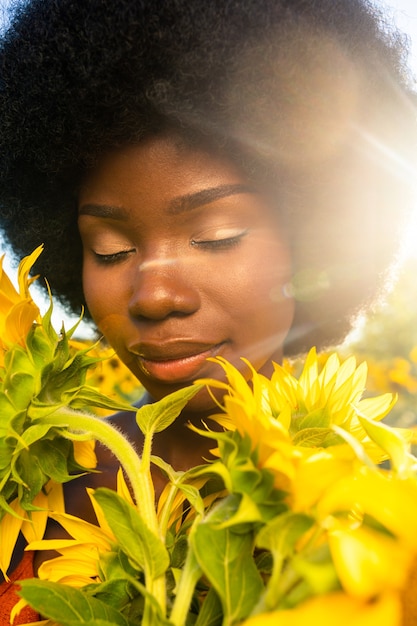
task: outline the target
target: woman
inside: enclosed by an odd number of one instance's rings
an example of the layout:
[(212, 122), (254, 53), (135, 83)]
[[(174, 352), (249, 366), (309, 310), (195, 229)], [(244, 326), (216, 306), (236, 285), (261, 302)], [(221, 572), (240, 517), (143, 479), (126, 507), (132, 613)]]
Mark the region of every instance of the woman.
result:
[[(18, 8), (1, 47), (0, 178), (1, 225), (15, 251), (22, 256), (44, 241), (45, 247), (36, 271), (47, 277), (53, 293), (78, 314), (83, 304), (100, 331), (148, 391), (144, 401), (156, 400), (204, 375), (218, 377), (221, 373), (205, 357), (221, 354), (245, 372), (240, 356), (248, 357), (258, 370), (268, 373), (272, 362), (315, 345), (321, 347), (339, 341), (349, 328), (352, 316), (375, 297), (395, 249), (410, 201), (415, 129), (413, 101), (405, 67), (405, 44), (399, 35), (390, 31), (375, 8), (366, 1), (304, 0), (170, 0), (163, 2), (128, 0), (33, 0)], [(155, 452), (180, 470), (200, 461), (209, 452), (183, 424), (190, 419), (197, 423), (213, 411), (213, 401), (202, 391), (191, 401), (181, 418), (155, 441)], [(78, 480), (67, 494), (68, 511), (92, 517), (75, 493), (85, 488)], [(100, 465), (108, 471), (88, 484), (113, 484), (114, 460), (101, 450)], [(130, 413), (114, 418), (135, 443), (141, 438)]]

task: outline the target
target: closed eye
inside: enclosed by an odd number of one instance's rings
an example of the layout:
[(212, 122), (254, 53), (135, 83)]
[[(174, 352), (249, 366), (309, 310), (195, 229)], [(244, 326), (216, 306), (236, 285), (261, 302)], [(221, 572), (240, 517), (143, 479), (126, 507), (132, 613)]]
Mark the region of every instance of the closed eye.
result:
[(229, 249), (239, 244), (248, 231), (246, 230), (238, 234), (230, 237), (218, 239), (199, 240), (191, 239), (191, 245), (201, 248), (211, 250), (224, 250)]
[(96, 261), (100, 264), (106, 265), (115, 264), (123, 261), (131, 254), (136, 252), (135, 248), (127, 250), (119, 251), (114, 253), (106, 254), (101, 254), (94, 251), (94, 255), (96, 259)]

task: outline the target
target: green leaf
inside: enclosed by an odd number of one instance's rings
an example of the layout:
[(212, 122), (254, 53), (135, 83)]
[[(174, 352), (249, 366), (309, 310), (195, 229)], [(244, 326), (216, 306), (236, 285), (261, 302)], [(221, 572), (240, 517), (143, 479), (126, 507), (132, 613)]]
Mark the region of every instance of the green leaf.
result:
[(301, 513), (286, 512), (268, 522), (259, 532), (256, 539), (256, 544), (258, 547), (270, 550), (275, 556), (279, 555), (281, 559), (284, 558), (293, 552), (296, 544), (303, 534), (309, 530), (314, 522), (313, 518)]
[(231, 516), (227, 515), (225, 520), (219, 524), (220, 528), (232, 527), (240, 524), (244, 524), (262, 521), (262, 517), (256, 503), (246, 494), (232, 494), (226, 499), (231, 504), (230, 509), (232, 512)]
[(223, 618), (222, 606), (218, 596), (212, 587), (210, 589), (203, 603), (197, 619), (194, 626), (221, 626)]
[(45, 392), (48, 398), (51, 398), (57, 401), (63, 398), (65, 392), (77, 389), (84, 384), (86, 375), (85, 367), (82, 366), (82, 357), (78, 355), (68, 364), (66, 363), (62, 364), (62, 369), (60, 368), (50, 373), (48, 377), (48, 380), (43, 386), (42, 394), (38, 395), (43, 399), (45, 399)]
[(57, 622), (62, 626), (100, 626), (129, 626), (128, 622), (121, 613), (98, 599), (88, 596), (81, 591), (70, 586), (48, 581), (41, 581), (36, 579), (24, 580), (19, 583), (21, 587), (20, 595), (38, 612), (42, 615)]
[(124, 552), (120, 550), (116, 552), (103, 552), (100, 556), (99, 565), (101, 574), (100, 575), (100, 579), (108, 581), (119, 579), (124, 579), (128, 576), (136, 577), (139, 571), (133, 566)]
[(189, 503), (192, 507), (198, 514), (203, 515), (204, 511), (204, 502), (199, 490), (193, 486), (185, 484), (179, 483), (178, 487), (187, 499)]
[(153, 580), (163, 575), (169, 566), (169, 555), (163, 543), (147, 526), (135, 508), (110, 489), (100, 488), (94, 492), (94, 497), (102, 509), (108, 523), (117, 540), (119, 547)]
[(173, 423), (188, 402), (203, 386), (193, 385), (176, 391), (157, 402), (143, 406), (137, 411), (136, 418), (137, 423), (140, 429), (145, 436), (152, 433), (157, 433), (163, 431)]
[(92, 387), (85, 385), (69, 391), (62, 395), (68, 405), (75, 409), (83, 409), (86, 407), (94, 407), (117, 411), (128, 411), (135, 412), (136, 409), (129, 404), (129, 403), (122, 400), (112, 399), (101, 393)]
[(295, 419), (293, 418), (291, 422), (291, 432), (296, 431), (300, 431), (305, 429), (309, 429), (313, 427), (320, 428), (329, 428), (331, 421), (329, 412), (322, 408), (319, 408)]
[[(8, 513), (17, 519), (22, 519), (23, 521), (23, 518), (14, 511), (9, 505), (7, 501), (3, 496), (4, 495), (0, 494), (0, 509), (1, 509), (3, 513)], [(0, 513), (0, 518), (1, 520), (2, 516)]]
[(381, 422), (374, 421), (363, 415), (358, 414), (358, 418), (361, 424), (370, 438), (388, 454), (392, 462), (394, 469), (400, 473), (407, 470), (410, 466), (409, 445), (407, 441), (402, 437), (400, 433), (393, 428)]
[(90, 621), (83, 622), (84, 626), (114, 626), (114, 622), (101, 619), (95, 619), (95, 618), (92, 620), (88, 620)]
[(312, 427), (310, 428), (305, 428), (297, 432), (293, 439), (294, 446), (314, 447), (318, 447), (322, 446), (327, 436), (333, 434), (332, 430), (327, 428), (322, 428)]
[(20, 452), (22, 449), (26, 449), (28, 447), (32, 444), (44, 438), (47, 434), (54, 426), (49, 424), (45, 424), (35, 424), (26, 428), (20, 437), (20, 439), (15, 449), (16, 453)]
[(36, 455), (39, 465), (45, 476), (54, 480), (59, 483), (63, 483), (72, 479), (68, 472), (68, 460), (72, 447), (70, 442), (56, 437), (53, 441), (43, 440), (38, 442), (32, 447), (31, 452), (32, 456)]
[(188, 540), (186, 536), (182, 535), (173, 538), (173, 545), (171, 549), (171, 567), (178, 569), (182, 568), (185, 562), (188, 550)]
[(52, 341), (45, 332), (43, 328), (39, 326), (33, 326), (26, 339), (26, 347), (35, 367), (40, 370), (42, 369), (44, 365), (53, 359), (57, 338), (56, 334)]
[(104, 602), (108, 605), (120, 611), (122, 611), (131, 602), (133, 588), (130, 582), (124, 578), (120, 577), (100, 583), (89, 586), (87, 591), (90, 591), (92, 596)]
[(13, 404), (16, 410), (23, 410), (27, 408), (35, 392), (35, 380), (32, 374), (18, 371), (13, 373), (8, 377), (7, 386), (5, 390), (8, 397)]
[(232, 624), (247, 617), (256, 604), (263, 587), (263, 583), (253, 558), (253, 540), (250, 532), (240, 533), (234, 532), (233, 528), (219, 528), (219, 524), (227, 518), (227, 513), (220, 504), (206, 520), (195, 527), (190, 537), (190, 541), (194, 550), (196, 558), (201, 568), (220, 598), (224, 615), (224, 625)]
[(313, 591), (314, 595), (321, 595), (340, 588), (340, 584), (332, 558), (329, 546), (324, 544), (306, 556), (300, 555), (296, 555), (293, 561), (294, 570), (300, 574), (308, 585), (310, 592)]
[[(284, 580), (291, 580), (290, 588), (298, 589), (300, 582), (300, 575), (293, 574), (292, 561), (296, 555), (296, 546), (301, 537), (313, 526), (314, 520), (306, 515), (289, 511), (273, 519), (259, 531), (255, 544), (260, 548), (269, 550), (273, 557), (272, 573), (268, 580), (266, 592), (259, 605), (271, 610), (279, 606), (284, 593), (284, 601), (287, 594), (287, 584)], [(283, 573), (285, 563), (287, 572)]]
[[(46, 334), (51, 344), (55, 345), (59, 338), (53, 326), (52, 321), (53, 307), (52, 296), (50, 292), (49, 292), (50, 304), (47, 311), (43, 314), (42, 319), (42, 327)], [(49, 285), (47, 290), (49, 291)]]
[(8, 442), (0, 439), (0, 473), (1, 475), (1, 470), (5, 470), (10, 471), (11, 462), (12, 456), (14, 452), (14, 446)]
[[(229, 465), (231, 479), (233, 486), (233, 491), (240, 493), (245, 493), (252, 494), (260, 485), (264, 477), (262, 471), (256, 467), (254, 465), (250, 458), (247, 458), (244, 463), (241, 462), (231, 467)], [(273, 481), (273, 476), (271, 471), (268, 488), (270, 492), (270, 486)]]
[(9, 421), (13, 418), (16, 413), (16, 410), (13, 405), (10, 401), (8, 397), (2, 392), (0, 392), (0, 436), (5, 436), (8, 431)]
[(34, 499), (48, 480), (39, 466), (37, 458), (32, 457), (27, 451), (22, 451), (18, 458), (16, 464), (12, 466), (12, 475), (15, 481), (19, 483), (18, 488), (19, 501), (22, 508), (29, 510)]
[(37, 373), (36, 368), (30, 357), (24, 348), (20, 345), (16, 345), (5, 353), (4, 357), (7, 375), (6, 380), (13, 372), (22, 372), (31, 374), (35, 376)]

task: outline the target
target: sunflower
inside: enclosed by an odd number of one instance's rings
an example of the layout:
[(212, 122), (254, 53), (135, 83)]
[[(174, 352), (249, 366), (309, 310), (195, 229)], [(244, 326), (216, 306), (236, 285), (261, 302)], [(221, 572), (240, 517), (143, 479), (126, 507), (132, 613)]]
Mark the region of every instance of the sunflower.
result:
[(99, 358), (88, 355), (90, 345), (81, 349), (70, 342), (77, 325), (67, 332), (63, 327), (58, 334), (51, 324), (52, 298), (48, 310), (42, 316), (30, 293), (30, 287), (35, 279), (29, 276), (31, 267), (42, 251), (42, 245), (20, 263), (18, 273), (18, 292), (3, 269), (3, 258), (0, 263), (0, 534), (1, 546), (0, 569), (6, 578), (15, 543), (21, 531), (29, 541), (42, 537), (48, 510), (64, 511), (59, 485), (95, 467), (94, 438), (90, 432), (73, 424), (75, 417), (85, 415), (82, 411), (92, 406), (114, 410), (130, 408), (125, 402), (109, 399), (86, 383), (87, 371)]
[[(43, 562), (38, 571), (38, 579), (45, 581), (57, 582), (76, 588), (81, 588), (92, 583), (99, 583), (104, 581), (103, 565), (113, 557), (117, 559), (117, 542), (108, 524), (101, 508), (94, 498), (94, 490), (87, 489), (97, 520), (97, 524), (92, 524), (80, 518), (67, 514), (59, 507), (56, 512), (50, 512), (48, 516), (59, 523), (68, 537), (61, 539), (50, 539), (34, 538), (28, 545), (26, 549), (35, 551), (52, 550), (58, 552), (59, 556)], [(117, 476), (117, 494), (132, 506), (132, 498), (120, 469)], [(23, 599), (13, 608), (12, 619), (28, 604)], [(53, 620), (45, 620), (40, 624), (49, 625), (55, 624)]]
[(4, 256), (0, 258), (0, 366), (4, 365), (4, 354), (10, 345), (16, 344), (25, 345), (26, 338), (32, 326), (35, 321), (40, 322), (40, 312), (38, 307), (33, 300), (29, 291), (30, 285), (36, 278), (29, 278), (29, 273), (32, 266), (42, 252), (42, 246), (40, 246), (30, 255), (22, 260), (19, 265), (18, 274), (18, 281), (19, 291), (16, 290), (12, 282), (6, 273), (3, 268)]
[[(321, 359), (313, 348), (307, 356), (301, 376), (297, 378), (285, 367), (275, 364), (273, 376), (269, 379), (255, 371), (249, 362), (245, 361), (251, 371), (251, 379), (248, 383), (236, 368), (221, 357), (213, 359), (225, 370), (227, 382), (210, 379), (196, 381), (211, 388), (219, 388), (225, 391), (222, 412), (213, 418), (228, 430), (236, 430), (241, 438), (249, 441), (257, 468), (270, 470), (274, 476), (275, 487), (288, 493), (295, 510), (302, 510), (314, 503), (334, 479), (352, 471), (352, 462), (359, 456), (373, 462), (378, 462), (389, 457), (386, 447), (379, 445), (368, 435), (369, 423), (376, 423), (386, 415), (395, 402), (395, 396), (388, 394), (373, 398), (361, 398), (365, 388), (367, 371), (365, 362), (357, 366), (354, 356), (341, 363), (337, 354), (331, 354), (320, 369), (319, 364)], [(394, 435), (390, 432), (388, 438), (397, 437), (399, 446), (404, 456), (411, 435), (400, 433)]]
[[(274, 557), (274, 569), (263, 601), (270, 611), (247, 621), (250, 626), (271, 622), (296, 626), (316, 615), (321, 624), (334, 618), (337, 603), (345, 607), (346, 623), (376, 623), (386, 608), (390, 613), (389, 625), (400, 623), (400, 596), (407, 584), (417, 553), (415, 530), (417, 523), (417, 482), (415, 478), (416, 460), (409, 452), (411, 433), (385, 426), (381, 421), (393, 405), (395, 397), (389, 394), (373, 398), (363, 398), (367, 372), (365, 362), (357, 366), (353, 356), (342, 363), (336, 354), (329, 355), (322, 368), (314, 348), (309, 354), (298, 380), (285, 368), (275, 364), (271, 380), (253, 371), (249, 384), (233, 366), (220, 358), (216, 359), (227, 374), (228, 383), (208, 379), (198, 382), (225, 390), (222, 412), (215, 419), (228, 430), (220, 438), (219, 456), (233, 478), (243, 466), (236, 463), (249, 441), (251, 447), (250, 458), (259, 467), (274, 474), (275, 488), (284, 492), (288, 511), (268, 522), (257, 538), (257, 547), (270, 549)], [(335, 592), (341, 588), (341, 594), (324, 595), (286, 610), (292, 596), (284, 586), (288, 576), (308, 598), (322, 579), (325, 590)], [(284, 530), (286, 526), (300, 529), (286, 561), (282, 557)], [(222, 441), (233, 441), (232, 454), (224, 454), (227, 447)], [(379, 468), (377, 462), (390, 459), (390, 469)], [(318, 570), (318, 562), (322, 562), (322, 572)]]

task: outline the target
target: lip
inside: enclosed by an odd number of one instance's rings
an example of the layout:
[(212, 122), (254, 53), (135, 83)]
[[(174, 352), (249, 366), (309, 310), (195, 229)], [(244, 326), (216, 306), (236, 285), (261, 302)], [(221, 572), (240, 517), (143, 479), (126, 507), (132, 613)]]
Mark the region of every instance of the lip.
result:
[(224, 345), (224, 342), (215, 344), (211, 343), (189, 342), (177, 341), (179, 342), (159, 343), (141, 343), (137, 349), (133, 348), (130, 350), (138, 359), (139, 365), (145, 374), (156, 380), (167, 383), (177, 383), (190, 381), (202, 375), (202, 369), (206, 363), (207, 358), (217, 356)]

